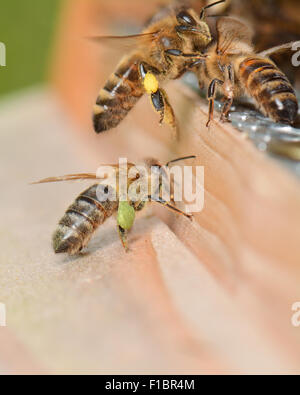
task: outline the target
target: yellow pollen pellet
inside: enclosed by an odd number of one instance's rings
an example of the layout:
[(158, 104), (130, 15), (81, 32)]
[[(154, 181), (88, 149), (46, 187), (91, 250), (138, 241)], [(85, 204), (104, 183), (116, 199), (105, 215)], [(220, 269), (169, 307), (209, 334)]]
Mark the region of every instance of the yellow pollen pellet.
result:
[(150, 73), (152, 72), (147, 72), (144, 79), (144, 87), (147, 93), (149, 94), (157, 92), (158, 88), (159, 88), (158, 81), (154, 74)]

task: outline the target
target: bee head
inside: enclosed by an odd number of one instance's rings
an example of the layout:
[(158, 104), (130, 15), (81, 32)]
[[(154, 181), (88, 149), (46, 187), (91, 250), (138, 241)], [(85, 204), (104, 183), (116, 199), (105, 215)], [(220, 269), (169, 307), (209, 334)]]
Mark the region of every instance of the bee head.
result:
[(204, 21), (205, 17), (205, 13), (207, 9), (220, 4), (226, 2), (226, 0), (219, 0), (202, 8), (199, 17), (193, 9), (183, 9), (175, 16), (179, 24), (176, 28), (177, 33), (183, 38), (191, 35), (192, 34), (196, 35), (197, 46), (201, 47), (206, 47), (210, 43), (212, 39), (209, 28), (206, 22)]
[[(189, 155), (191, 156), (186, 156), (177, 158), (169, 161), (166, 164), (162, 165), (157, 159), (151, 158), (144, 159), (144, 163), (145, 163), (147, 168), (150, 175), (149, 180), (149, 186), (150, 190), (156, 194), (160, 192), (164, 185), (165, 191), (170, 191), (170, 174), (168, 169), (171, 164), (188, 159), (193, 159), (197, 157), (193, 155)], [(158, 188), (153, 190), (152, 185), (154, 185)], [(159, 186), (156, 182), (159, 177)]]
[(194, 10), (190, 9), (182, 9), (176, 16), (177, 22), (179, 23), (176, 27), (177, 34), (184, 39), (193, 39), (197, 41), (199, 45), (204, 47), (208, 45), (212, 39), (211, 36), (208, 25), (198, 16)]

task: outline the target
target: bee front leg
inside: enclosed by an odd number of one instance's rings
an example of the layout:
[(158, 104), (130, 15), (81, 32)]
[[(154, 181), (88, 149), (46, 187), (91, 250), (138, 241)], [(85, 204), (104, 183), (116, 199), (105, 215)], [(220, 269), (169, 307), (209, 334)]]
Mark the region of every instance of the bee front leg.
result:
[(224, 106), (223, 106), (220, 120), (223, 122), (228, 121), (228, 115), (233, 102), (234, 96), (234, 77), (233, 70), (231, 65), (230, 65), (226, 67), (225, 74), (225, 81), (223, 86), (223, 90), (225, 98)]
[(218, 79), (213, 79), (215, 80), (212, 80), (208, 88), (208, 92), (207, 97), (209, 101), (209, 111), (208, 120), (206, 126), (207, 127), (209, 127), (210, 122), (213, 120), (214, 108), (214, 103), (216, 92), (217, 84), (222, 85), (223, 85), (224, 82)]
[[(161, 205), (162, 205), (171, 211), (172, 211), (179, 214), (184, 216), (189, 219), (192, 220), (193, 216), (192, 214), (188, 214), (179, 209), (174, 205), (173, 205), (161, 198), (152, 199), (152, 197), (150, 194), (148, 197), (149, 201), (155, 202)], [(174, 203), (175, 205), (175, 202)]]
[(174, 136), (177, 140), (179, 136), (176, 120), (174, 112), (170, 104), (166, 93), (163, 89), (159, 88), (159, 83), (155, 74), (151, 69), (150, 66), (148, 67), (150, 71), (146, 71), (146, 67), (144, 63), (141, 63), (139, 67), (140, 75), (143, 81), (144, 88), (146, 92), (150, 97), (151, 103), (155, 111), (160, 114), (160, 123), (166, 123), (171, 127), (174, 132)]

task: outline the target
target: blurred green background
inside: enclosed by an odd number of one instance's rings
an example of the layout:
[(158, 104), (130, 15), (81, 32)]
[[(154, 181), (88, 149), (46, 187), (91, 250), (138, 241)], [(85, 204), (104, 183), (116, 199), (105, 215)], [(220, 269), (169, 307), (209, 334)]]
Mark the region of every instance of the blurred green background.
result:
[(0, 95), (43, 82), (46, 77), (49, 57), (53, 40), (53, 35), (59, 12), (61, 0), (0, 0), (0, 41), (6, 45), (6, 67), (0, 67)]

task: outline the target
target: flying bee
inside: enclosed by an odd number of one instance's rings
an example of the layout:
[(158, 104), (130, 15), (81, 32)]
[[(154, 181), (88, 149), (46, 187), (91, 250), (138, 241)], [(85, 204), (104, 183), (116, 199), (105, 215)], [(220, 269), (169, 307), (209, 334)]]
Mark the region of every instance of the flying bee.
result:
[(213, 118), (214, 101), (217, 90), (224, 95), (225, 101), (222, 111), (221, 120), (226, 120), (234, 98), (245, 94), (254, 99), (256, 105), (264, 115), (269, 117), (276, 122), (291, 124), (295, 122), (298, 111), (298, 104), (294, 89), (286, 76), (268, 56), (282, 52), (291, 48), (293, 43), (284, 44), (259, 53), (255, 52), (252, 42), (253, 33), (250, 27), (241, 20), (230, 17), (222, 17), (217, 20), (216, 26), (217, 32), (217, 42), (210, 46), (207, 50), (205, 62), (201, 64), (198, 70), (199, 80), (208, 84), (209, 115), (207, 126)]
[(221, 0), (204, 7), (199, 16), (193, 9), (186, 6), (175, 5), (163, 8), (159, 13), (155, 15), (141, 34), (127, 37), (95, 37), (94, 39), (100, 42), (110, 42), (120, 39), (135, 46), (130, 53), (124, 57), (99, 93), (93, 112), (93, 122), (95, 131), (99, 133), (115, 127), (121, 122), (145, 92), (149, 95), (153, 108), (160, 116), (160, 123), (170, 124), (177, 136), (176, 122), (174, 112), (170, 104), (166, 92), (160, 87), (164, 82), (178, 78), (190, 68), (198, 64), (203, 60), (200, 52), (211, 42), (211, 36), (208, 24), (204, 21), (206, 9), (225, 1)]
[[(81, 193), (69, 207), (59, 222), (58, 226), (52, 237), (52, 242), (55, 253), (67, 253), (71, 255), (78, 254), (89, 242), (98, 227), (105, 222), (105, 220), (117, 212), (117, 228), (119, 237), (126, 252), (128, 249), (127, 236), (129, 231), (132, 227), (135, 219), (135, 212), (143, 209), (148, 201), (155, 202), (165, 207), (174, 212), (191, 219), (192, 215), (184, 212), (177, 208), (171, 195), (171, 200), (174, 204), (167, 201), (162, 198), (162, 188), (168, 180), (168, 175), (164, 167), (156, 159), (146, 159), (144, 165), (148, 176), (147, 180), (147, 188), (140, 191), (137, 199), (133, 199), (129, 191), (133, 187), (133, 183), (140, 178), (140, 170), (132, 163), (126, 163), (127, 188), (126, 199), (120, 200), (119, 178), (121, 173), (121, 167), (118, 165), (108, 165), (113, 169), (116, 176), (116, 181), (113, 186), (111, 183), (106, 183), (108, 178), (107, 174), (101, 176), (93, 173), (71, 174), (63, 176), (46, 178), (34, 184), (72, 180), (98, 180), (98, 183), (91, 186)], [(170, 161), (164, 166), (168, 167), (172, 163), (186, 159), (195, 158), (195, 156), (187, 156)], [(158, 176), (158, 183), (155, 183), (153, 177)], [(152, 187), (158, 188), (154, 192)]]

